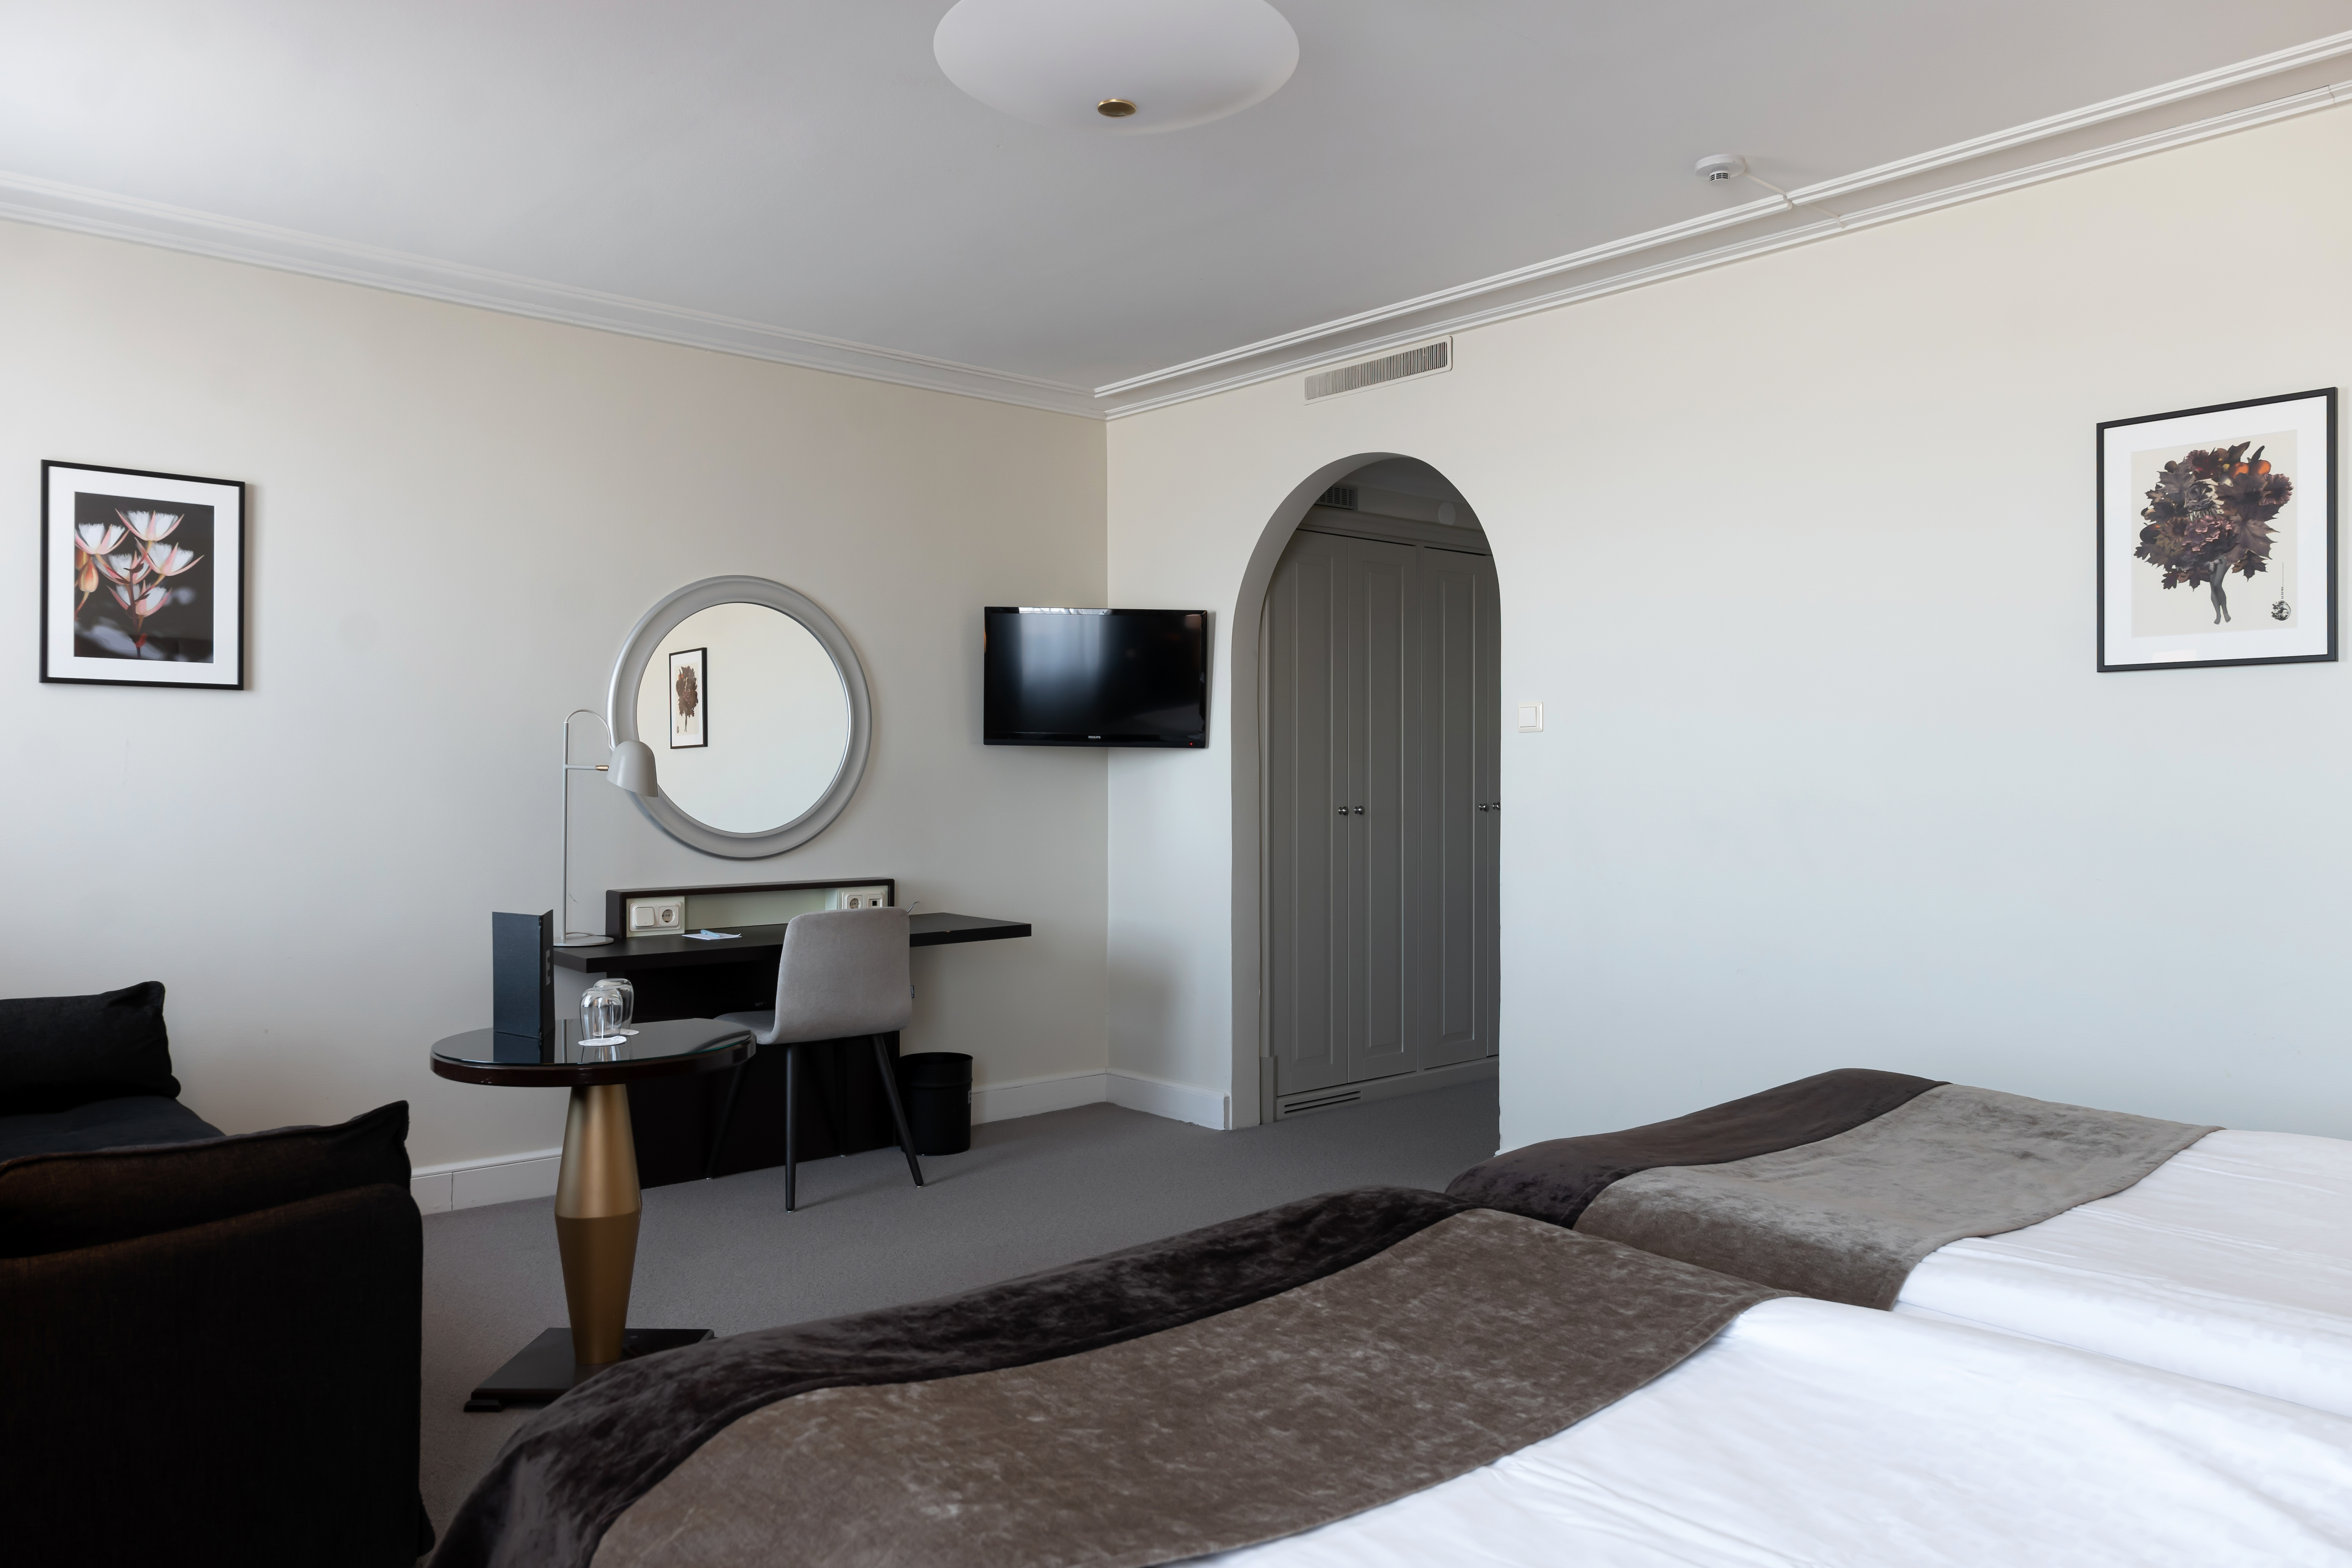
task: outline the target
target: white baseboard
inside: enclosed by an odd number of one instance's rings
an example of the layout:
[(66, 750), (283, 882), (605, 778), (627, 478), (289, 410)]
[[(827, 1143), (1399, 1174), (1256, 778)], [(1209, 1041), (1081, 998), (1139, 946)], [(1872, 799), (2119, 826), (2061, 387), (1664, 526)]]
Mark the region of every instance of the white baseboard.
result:
[(971, 1121), (976, 1125), (1104, 1102), (1109, 1098), (1107, 1073), (1098, 1071), (1044, 1077), (975, 1087), (971, 1095)]
[(428, 1215), (488, 1205), (552, 1196), (556, 1191), (561, 1149), (477, 1162), (460, 1162), (416, 1169), (412, 1173), (412, 1194), (422, 1212)]
[(971, 1095), (974, 1125), (1108, 1101), (1129, 1109), (1221, 1130), (1228, 1127), (1227, 1098), (1220, 1092), (1115, 1070), (1052, 1076), (977, 1087)]
[(1214, 1090), (1173, 1083), (1136, 1074), (1115, 1071), (1109, 1073), (1109, 1100), (1116, 1105), (1222, 1131), (1230, 1127), (1228, 1096)]
[[(1105, 1102), (1219, 1130), (1227, 1127), (1226, 1097), (1215, 1091), (1118, 1071), (1095, 1071), (1045, 1077), (976, 1087), (970, 1097), (974, 1125)], [(422, 1212), (430, 1215), (492, 1204), (551, 1197), (556, 1190), (561, 1150), (546, 1150), (525, 1154), (417, 1168), (412, 1174), (412, 1194)]]

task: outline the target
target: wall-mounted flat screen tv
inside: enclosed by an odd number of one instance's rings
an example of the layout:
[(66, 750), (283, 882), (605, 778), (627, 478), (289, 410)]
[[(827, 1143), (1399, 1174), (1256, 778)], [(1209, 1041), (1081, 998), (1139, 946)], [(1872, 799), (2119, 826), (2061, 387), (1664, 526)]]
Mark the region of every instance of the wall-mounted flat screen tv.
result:
[(1195, 611), (989, 606), (984, 611), (984, 742), (989, 744), (1188, 748), (1206, 746), (1207, 667), (1206, 614)]

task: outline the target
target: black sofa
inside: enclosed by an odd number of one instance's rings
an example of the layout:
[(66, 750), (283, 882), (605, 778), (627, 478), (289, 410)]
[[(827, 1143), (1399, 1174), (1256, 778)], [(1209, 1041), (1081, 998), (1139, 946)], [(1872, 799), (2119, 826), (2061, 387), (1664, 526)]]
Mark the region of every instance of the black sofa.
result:
[(0, 1001), (0, 1554), (23, 1563), (233, 1565), (238, 1568), (406, 1568), (432, 1542), (417, 1492), (423, 1230), (407, 1186), (406, 1103), (391, 1104), (344, 1123), (225, 1137), (177, 1102), (162, 1019), (163, 987), (152, 984), (98, 996)]

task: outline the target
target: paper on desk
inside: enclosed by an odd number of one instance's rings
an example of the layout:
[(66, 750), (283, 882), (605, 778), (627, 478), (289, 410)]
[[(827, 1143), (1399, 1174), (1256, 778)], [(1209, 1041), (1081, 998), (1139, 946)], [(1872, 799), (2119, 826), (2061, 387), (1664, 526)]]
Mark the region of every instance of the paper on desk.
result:
[(692, 940), (712, 941), (739, 939), (742, 933), (718, 931), (707, 929), (698, 931), (685, 933), (688, 939)]

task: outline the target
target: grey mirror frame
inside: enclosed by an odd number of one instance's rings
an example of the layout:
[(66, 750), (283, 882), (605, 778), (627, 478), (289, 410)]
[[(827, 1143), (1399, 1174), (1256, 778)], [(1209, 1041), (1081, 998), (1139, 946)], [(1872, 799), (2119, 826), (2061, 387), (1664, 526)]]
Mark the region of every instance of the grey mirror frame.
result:
[(680, 588), (654, 605), (632, 629), (615, 663), (606, 713), (614, 742), (641, 739), (635, 729), (636, 698), (646, 666), (663, 639), (681, 622), (702, 610), (730, 602), (758, 604), (784, 614), (809, 630), (831, 657), (847, 692), (850, 710), (850, 731), (843, 763), (829, 789), (805, 812), (774, 829), (746, 834), (710, 826), (686, 814), (664, 794), (653, 798), (631, 796), (648, 818), (677, 840), (706, 854), (734, 858), (760, 858), (784, 853), (817, 837), (842, 813), (860, 784), (867, 762), (872, 732), (871, 701), (862, 664), (843, 629), (814, 601), (778, 582), (746, 574), (708, 578)]

